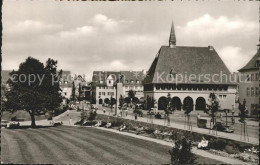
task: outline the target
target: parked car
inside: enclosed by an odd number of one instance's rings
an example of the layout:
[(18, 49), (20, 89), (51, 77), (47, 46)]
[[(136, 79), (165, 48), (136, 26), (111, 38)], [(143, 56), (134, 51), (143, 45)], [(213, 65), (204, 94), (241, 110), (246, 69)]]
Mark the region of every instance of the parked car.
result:
[(227, 126), (224, 124), (220, 122), (216, 122), (216, 123), (213, 127), (213, 129), (217, 129), (215, 130), (229, 133), (233, 133), (234, 131), (234, 129), (232, 127), (228, 126)]
[(7, 128), (9, 125), (9, 121), (5, 120), (1, 120), (1, 127)]

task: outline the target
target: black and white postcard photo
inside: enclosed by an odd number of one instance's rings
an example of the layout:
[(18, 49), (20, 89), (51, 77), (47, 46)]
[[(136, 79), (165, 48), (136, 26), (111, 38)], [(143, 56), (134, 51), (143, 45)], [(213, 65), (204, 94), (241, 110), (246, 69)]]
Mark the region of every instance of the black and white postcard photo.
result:
[(111, 1), (79, 0), (2, 0), (1, 69), (1, 164), (110, 165), (114, 164), (121, 165), (193, 165), (206, 164), (219, 165), (223, 164), (238, 165), (258, 165), (259, 161), (260, 63), (260, 2), (256, 0), (217, 0)]

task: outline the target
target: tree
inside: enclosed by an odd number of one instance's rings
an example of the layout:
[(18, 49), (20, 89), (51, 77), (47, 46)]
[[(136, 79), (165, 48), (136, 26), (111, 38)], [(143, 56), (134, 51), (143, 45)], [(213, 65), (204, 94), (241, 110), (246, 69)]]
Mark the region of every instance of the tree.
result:
[(124, 103), (124, 99), (122, 95), (120, 95), (119, 102), (119, 107), (121, 107), (122, 108)]
[(133, 97), (135, 98), (132, 98), (132, 102), (135, 104), (139, 102), (139, 99), (137, 97)]
[(215, 120), (216, 114), (219, 108), (219, 101), (215, 94), (216, 93), (210, 93), (209, 98), (209, 104), (207, 104), (207, 108), (208, 107), (205, 111), (208, 115), (209, 114), (212, 119), (213, 125), (215, 125)]
[(129, 104), (131, 101), (132, 100), (128, 97), (127, 97), (124, 99), (125, 103)]
[(71, 100), (74, 101), (76, 100), (75, 89), (75, 82), (73, 80), (72, 85), (72, 91)]
[(130, 91), (129, 89), (128, 96), (131, 100), (132, 99), (135, 97), (135, 92), (131, 89)]
[(239, 111), (240, 111), (239, 115), (240, 119), (238, 120), (242, 123), (245, 123), (245, 120), (247, 116), (246, 101), (244, 98), (242, 105), (239, 101)]
[(181, 139), (183, 140), (177, 140), (175, 143), (175, 145), (172, 150), (169, 151), (169, 152), (171, 156), (171, 160), (170, 161), (172, 165), (189, 164), (195, 164), (196, 157), (194, 153), (191, 152), (192, 146), (192, 145), (191, 141), (187, 140), (186, 139), (186, 138)]
[(110, 103), (110, 100), (107, 98), (105, 98), (104, 101), (107, 105), (108, 104)]
[(53, 111), (59, 107), (62, 100), (59, 84), (59, 79), (62, 74), (61, 70), (57, 75), (57, 61), (50, 59), (48, 59), (45, 66), (38, 60), (29, 56), (25, 61), (26, 62), (21, 63), (17, 71), (13, 71), (9, 74), (14, 78), (8, 82), (11, 88), (6, 94), (7, 98), (5, 105), (9, 111), (26, 110), (30, 114), (31, 118), (31, 127), (36, 127), (35, 119), (35, 115), (39, 115), (44, 114), (48, 111)]

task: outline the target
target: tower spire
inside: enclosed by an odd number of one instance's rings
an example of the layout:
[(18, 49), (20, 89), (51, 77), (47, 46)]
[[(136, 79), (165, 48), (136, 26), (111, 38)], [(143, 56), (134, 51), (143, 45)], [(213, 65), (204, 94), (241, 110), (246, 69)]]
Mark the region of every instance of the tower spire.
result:
[(176, 47), (176, 38), (175, 33), (173, 20), (172, 23), (170, 35), (169, 42), (169, 46), (172, 48)]

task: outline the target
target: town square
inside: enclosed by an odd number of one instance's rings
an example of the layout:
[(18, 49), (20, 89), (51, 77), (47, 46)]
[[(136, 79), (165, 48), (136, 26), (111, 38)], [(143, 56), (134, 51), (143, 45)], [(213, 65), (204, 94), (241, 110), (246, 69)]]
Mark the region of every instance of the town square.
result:
[(171, 164), (259, 164), (259, 90), (260, 52), (259, 1), (195, 1), (135, 2), (60, 1), (48, 1), (3, 0), (2, 5), (2, 58), (1, 81), (1, 163), (6, 164)]

